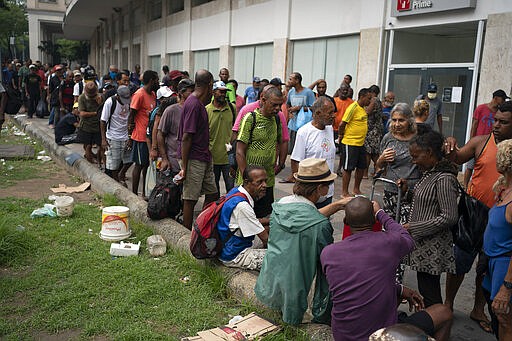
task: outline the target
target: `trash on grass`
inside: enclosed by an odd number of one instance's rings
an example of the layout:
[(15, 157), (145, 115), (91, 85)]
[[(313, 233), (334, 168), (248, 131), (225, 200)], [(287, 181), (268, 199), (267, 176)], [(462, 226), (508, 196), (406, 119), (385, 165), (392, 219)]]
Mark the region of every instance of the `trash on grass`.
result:
[(40, 160), (44, 162), (50, 161), (53, 159), (49, 156), (45, 155), (39, 155), (38, 157), (37, 155), (37, 160)]
[(25, 230), (26, 229), (25, 227), (21, 225), (17, 225), (16, 228), (17, 231), (21, 231), (20, 232)]
[(55, 217), (57, 216), (56, 212), (54, 212), (55, 205), (49, 204), (44, 204), (44, 207), (36, 209), (30, 214), (31, 218), (42, 217), (47, 216), (51, 217)]
[(280, 327), (254, 313), (250, 313), (250, 314), (240, 319), (233, 323), (204, 331), (198, 332), (196, 336), (182, 338), (181, 341), (199, 341), (222, 340), (251, 340), (258, 339), (262, 336), (279, 329)]
[(54, 204), (56, 208), (56, 212), (58, 216), (63, 217), (71, 216), (73, 214), (74, 204), (74, 198), (70, 196), (60, 196), (50, 195), (47, 199), (54, 201)]
[(188, 283), (190, 281), (190, 277), (189, 276), (185, 276), (181, 278), (180, 277), (180, 281), (183, 283)]
[(121, 241), (120, 243), (112, 243), (110, 249), (110, 255), (115, 256), (134, 256), (138, 255), (140, 247), (141, 241), (137, 244), (129, 243), (125, 243)]
[(42, 151), (38, 152), (38, 155), (45, 155), (46, 153), (46, 151), (44, 150), (40, 150)]
[(237, 316), (232, 316), (234, 317), (230, 319), (228, 323), (230, 325), (234, 324), (243, 319), (243, 317), (239, 315), (235, 315)]
[(16, 136), (25, 136), (27, 135), (23, 132), (21, 131), (15, 131), (14, 134)]
[(162, 236), (160, 235), (153, 235), (148, 237), (146, 242), (147, 248), (151, 256), (156, 257), (163, 256), (166, 252), (166, 242)]
[(53, 193), (79, 193), (83, 192), (88, 189), (91, 185), (89, 182), (84, 182), (84, 183), (78, 186), (74, 186), (70, 187), (64, 184), (59, 184), (57, 188), (50, 188)]

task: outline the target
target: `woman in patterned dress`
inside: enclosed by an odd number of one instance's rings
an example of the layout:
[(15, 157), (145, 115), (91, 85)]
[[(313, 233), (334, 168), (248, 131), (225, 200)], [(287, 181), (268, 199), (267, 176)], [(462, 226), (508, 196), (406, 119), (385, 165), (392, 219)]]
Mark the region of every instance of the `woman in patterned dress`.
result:
[(376, 162), (380, 154), (380, 143), (383, 136), (384, 128), (382, 118), (383, 117), (382, 104), (379, 98), (380, 88), (376, 85), (372, 85), (369, 89), (373, 96), (372, 100), (369, 106), (365, 108), (368, 115), (368, 130), (364, 145), (367, 156), (367, 167), (362, 178), (368, 178), (368, 170), (372, 160), (374, 164), (374, 170), (376, 167)]
[(413, 270), (417, 271), (418, 290), (424, 298), (426, 307), (443, 302), (441, 294), (440, 275), (444, 272), (455, 273), (455, 261), (451, 228), (458, 220), (457, 201), (459, 184), (456, 176), (458, 171), (456, 167), (444, 157), (443, 146), (443, 136), (434, 130), (414, 137), (410, 143), (410, 153), (413, 163), (417, 165), (424, 174), (415, 186), (409, 221), (404, 227), (409, 230), (416, 243), (416, 248), (407, 258), (406, 262)]

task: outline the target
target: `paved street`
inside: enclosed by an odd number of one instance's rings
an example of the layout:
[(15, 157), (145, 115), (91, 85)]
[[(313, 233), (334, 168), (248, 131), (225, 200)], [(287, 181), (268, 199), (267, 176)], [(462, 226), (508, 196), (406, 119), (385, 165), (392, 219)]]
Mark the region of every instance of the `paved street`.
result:
[[(467, 277), (463, 283), (456, 300), (455, 307), (455, 318), (451, 340), (474, 340), (485, 341), (496, 340), (491, 334), (483, 332), (476, 323), (470, 320), (468, 315), (471, 310), (473, 302), (474, 282), (474, 269)], [(290, 171), (288, 160), (287, 167), (282, 173), (277, 176), (275, 190), (275, 195), (276, 199), (289, 195), (292, 191), (293, 184), (281, 184), (277, 181), (289, 175)], [(339, 212), (332, 217), (332, 221), (334, 229), (334, 236), (335, 240), (341, 239), (341, 229), (344, 212)], [(43, 129), (46, 129), (49, 135), (53, 136), (53, 130), (47, 126), (47, 119), (43, 119), (33, 118), (30, 123), (37, 125)], [(404, 284), (414, 288), (416, 287), (416, 282), (414, 272), (407, 270)], [(69, 148), (83, 156), (83, 151), (82, 146), (78, 144), (64, 146), (64, 148)], [(371, 191), (371, 182), (364, 179), (362, 189), (364, 193), (369, 195)], [(338, 197), (341, 191), (341, 178), (335, 180), (335, 196)], [(376, 190), (376, 198), (379, 199), (380, 186)], [(195, 210), (199, 210), (201, 206), (201, 202), (199, 202)], [(129, 181), (131, 178), (131, 169), (127, 175)], [(442, 276), (442, 282), (444, 283), (446, 277)]]

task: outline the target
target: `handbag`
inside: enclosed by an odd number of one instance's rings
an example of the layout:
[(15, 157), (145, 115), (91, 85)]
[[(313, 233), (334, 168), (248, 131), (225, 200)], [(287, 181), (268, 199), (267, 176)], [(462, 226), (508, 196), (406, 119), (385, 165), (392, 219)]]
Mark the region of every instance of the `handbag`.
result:
[(487, 225), (489, 208), (479, 200), (466, 193), (459, 183), (459, 187), (461, 194), (458, 205), (458, 211), (459, 217), (457, 223), (452, 226), (453, 243), (463, 250), (471, 254), (476, 255), (481, 249), (483, 245), (483, 239), (485, 230)]

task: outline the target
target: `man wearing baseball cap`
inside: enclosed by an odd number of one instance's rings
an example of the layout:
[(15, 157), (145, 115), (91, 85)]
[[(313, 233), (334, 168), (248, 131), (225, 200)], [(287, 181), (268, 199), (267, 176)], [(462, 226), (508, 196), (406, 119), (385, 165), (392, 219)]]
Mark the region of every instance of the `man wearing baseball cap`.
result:
[(429, 125), (434, 130), (435, 122), (437, 121), (440, 133), (442, 134), (442, 103), (441, 99), (437, 97), (437, 93), (438, 89), (436, 83), (430, 83), (427, 87), (427, 95), (420, 95), (415, 99), (425, 99), (429, 104), (429, 115), (425, 123)]
[(234, 187), (234, 179), (229, 175), (230, 167), (227, 154), (226, 145), (230, 145), (231, 132), (231, 128), (236, 117), (236, 110), (232, 104), (226, 99), (227, 92), (231, 92), (223, 81), (216, 81), (213, 85), (213, 101), (205, 107), (208, 114), (208, 120), (210, 136), (209, 146), (212, 156), (216, 188), (220, 192), (219, 182), (221, 174), (223, 178), (227, 193)]
[(50, 105), (50, 115), (48, 123), (50, 127), (54, 127), (58, 123), (60, 116), (60, 108), (59, 91), (61, 83), (63, 80), (63, 69), (62, 65), (58, 64), (53, 67), (54, 74), (50, 78), (48, 86), (48, 90), (47, 101)]
[(122, 166), (127, 165), (131, 165), (131, 151), (127, 149), (128, 133), (128, 121), (131, 99), (130, 89), (124, 85), (120, 85), (117, 90), (117, 94), (108, 98), (104, 103), (101, 115), (100, 127), (102, 140), (102, 146), (105, 151), (106, 158), (105, 169), (110, 170), (113, 178), (117, 181), (123, 180), (121, 183), (126, 186), (124, 179), (119, 179), (118, 175)]
[(160, 169), (162, 171), (169, 169), (175, 173), (179, 172), (180, 168), (177, 156), (178, 142), (178, 129), (182, 115), (184, 102), (194, 90), (195, 84), (192, 80), (185, 78), (180, 81), (177, 86), (178, 94), (178, 102), (167, 107), (164, 111), (160, 120), (157, 131), (157, 143), (159, 150), (159, 154), (162, 158), (162, 161)]
[(253, 85), (247, 88), (244, 95), (244, 98), (247, 104), (257, 101), (259, 98), (260, 89), (261, 81), (260, 77), (254, 77), (252, 83)]

